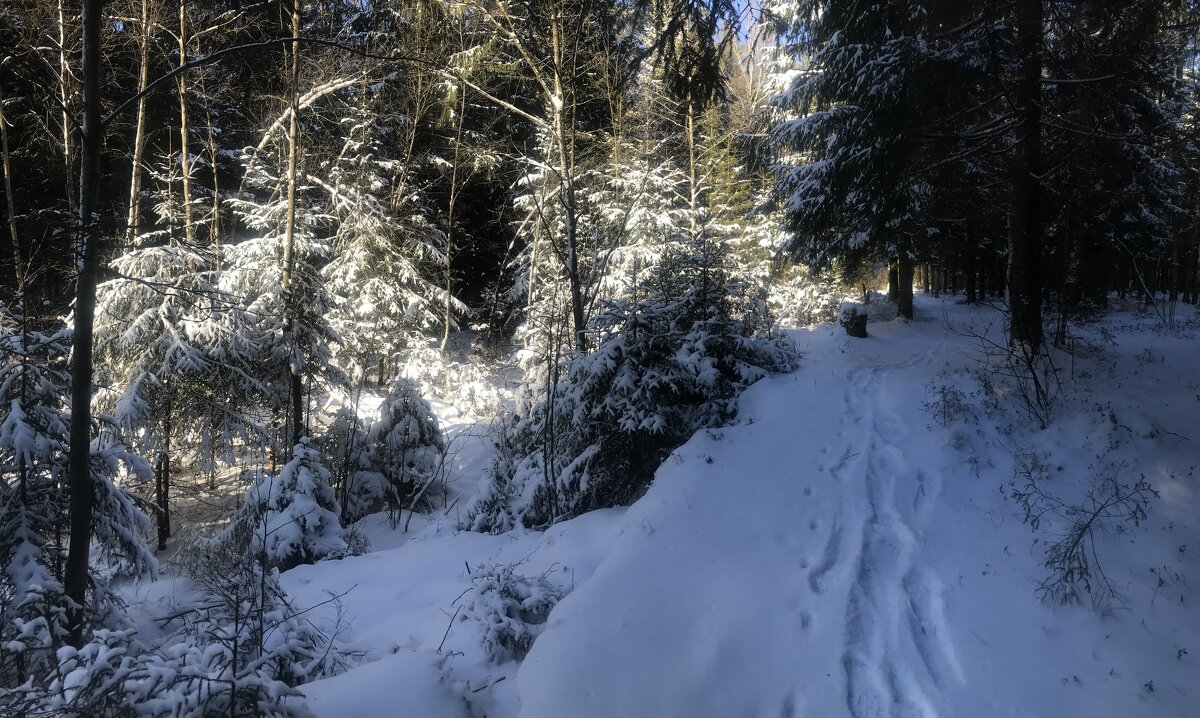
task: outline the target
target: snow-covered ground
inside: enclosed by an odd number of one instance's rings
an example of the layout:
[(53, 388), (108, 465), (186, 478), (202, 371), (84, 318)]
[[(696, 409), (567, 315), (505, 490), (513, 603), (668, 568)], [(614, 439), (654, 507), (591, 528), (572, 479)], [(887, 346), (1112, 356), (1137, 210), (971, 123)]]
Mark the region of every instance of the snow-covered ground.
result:
[[(1194, 373), (1198, 322), (1188, 306), (1182, 331), (1162, 332), (1151, 318), (1122, 312), (1076, 334), (1074, 357), (1059, 361), (1065, 381), (1050, 428), (1041, 430), (1018, 412), (1011, 397), (994, 406), (976, 375), (978, 341), (960, 330), (994, 323), (995, 310), (918, 297), (918, 320), (872, 323), (868, 340), (851, 339), (831, 324), (794, 331), (804, 358), (799, 371), (759, 382), (742, 397), (737, 425), (699, 433), (666, 460), (648, 494), (628, 508), (594, 512), (541, 533), (517, 532), (496, 536), (456, 531), (456, 518), (489, 461), (484, 426), (465, 417), (442, 417), (454, 441), (451, 496), (462, 497), (449, 511), (414, 518), (408, 533), (392, 530), (381, 515), (362, 522), (372, 550), (365, 555), (292, 569), (281, 580), (298, 607), (340, 598), (306, 614), (363, 657), (349, 672), (301, 687), (317, 716), (679, 717), (1197, 716), (1200, 628), (1190, 584), (1200, 576), (1200, 378)], [(1072, 515), (1046, 514), (1034, 532), (1011, 494), (1032, 471), (1053, 497), (1079, 504), (1096, 476), (1131, 486), (1143, 477), (1159, 493), (1138, 525), (1100, 518), (1086, 543), (1093, 590), (1069, 606), (1039, 596), (1047, 547), (1064, 535)], [(463, 608), (475, 568), (511, 565), (523, 576), (542, 577), (567, 591), (524, 662), (490, 663), (480, 643), (484, 627)], [(992, 377), (991, 397), (1005, 391), (1002, 378)]]

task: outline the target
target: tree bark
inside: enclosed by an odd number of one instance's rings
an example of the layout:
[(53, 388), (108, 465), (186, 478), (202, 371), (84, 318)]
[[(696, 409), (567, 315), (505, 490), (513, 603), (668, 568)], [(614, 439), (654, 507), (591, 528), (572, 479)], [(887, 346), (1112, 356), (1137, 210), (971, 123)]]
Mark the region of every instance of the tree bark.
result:
[(71, 411), (69, 433), (68, 475), (70, 494), (69, 522), (70, 526), (69, 549), (64, 578), (65, 593), (72, 603), (68, 610), (69, 641), (78, 648), (83, 642), (92, 522), (93, 487), (90, 466), (91, 397), (93, 371), (93, 335), (100, 238), (97, 211), (100, 150), (102, 146), (100, 40), (103, 0), (83, 0), (81, 16), (82, 44), (83, 116), (81, 139), (81, 166), (79, 182), (79, 221), (76, 254), (77, 273), (71, 371)]
[[(284, 308), (284, 342), (289, 348), (288, 370), (290, 403), (290, 427), (289, 446), (298, 443), (303, 433), (303, 384), (301, 374), (301, 358), (299, 349), (295, 344), (295, 299), (292, 295), (292, 281), (295, 247), (297, 164), (299, 137), (298, 115), (299, 111), (299, 41), (293, 40), (291, 44), (291, 106), (288, 141), (287, 212), (285, 227), (285, 237), (281, 286)], [(299, 37), (300, 26), (299, 1), (292, 5), (291, 22), (292, 38)]]
[(7, 217), (11, 243), (18, 297), (23, 300), (26, 273), (20, 245), (13, 192), (12, 169), (11, 169), (7, 119), (4, 113), (4, 101), (3, 86), (0, 82), (0, 154), (2, 154), (2, 168), (4, 176), (4, 187)]
[[(466, 101), (466, 87), (459, 89), (460, 99), (456, 121), (456, 129), (452, 161), (452, 168), (448, 202), (446, 237), (446, 268), (445, 300), (443, 306), (443, 335), (441, 340), (440, 351), (444, 358), (448, 360), (448, 346), (452, 322), (453, 294), (452, 256), (455, 224), (455, 213), (459, 190), (459, 165)], [(449, 391), (449, 376), (447, 372), (445, 389)]]
[(163, 424), (163, 449), (159, 458), (159, 464), (156, 479), (156, 502), (159, 508), (157, 520), (158, 551), (165, 551), (171, 532), (169, 500), (170, 496), (171, 472), (171, 441), (172, 425), (171, 418), (173, 407), (173, 400), (168, 396), (165, 408)]
[(59, 64), (58, 78), (62, 128), (63, 154), (66, 182), (66, 194), (69, 213), (74, 216), (76, 209), (76, 193), (71, 180), (72, 176), (73, 157), (72, 124), (68, 110), (71, 105), (71, 92), (69, 87), (70, 69), (68, 57), (66, 22), (63, 0), (57, 0)]
[(973, 304), (977, 302), (977, 277), (976, 262), (975, 258), (976, 254), (974, 247), (967, 248), (966, 265), (966, 274), (965, 278), (966, 282), (966, 303)]
[(914, 318), (914, 297), (913, 293), (914, 275), (914, 265), (909, 251), (908, 242), (905, 241), (900, 249), (897, 265), (898, 315), (909, 320)]
[[(126, 229), (126, 242), (132, 242), (137, 233), (140, 220), (140, 200), (143, 157), (145, 144), (145, 122), (146, 96), (140, 96), (137, 103), (134, 144), (131, 165), (131, 176), (129, 202)], [(149, 49), (151, 38), (150, 0), (141, 0), (141, 31), (139, 41), (139, 70), (137, 91), (140, 95), (145, 89), (148, 82), (149, 66)]]
[(573, 323), (574, 345), (579, 352), (586, 352), (586, 320), (580, 274), (578, 264), (577, 213), (574, 179), (574, 140), (569, 143), (569, 152), (566, 135), (568, 124), (565, 117), (566, 105), (561, 78), (563, 65), (561, 29), (561, 18), (556, 11), (551, 18), (553, 65), (553, 86), (554, 96), (550, 98), (554, 117), (555, 134), (559, 153), (559, 175), (561, 203), (564, 211), (564, 228), (566, 236), (565, 268), (568, 275)]
[[(28, 275), (22, 253), (15, 210), (7, 119), (4, 114), (4, 95), (0, 83), (0, 151), (4, 181), (4, 191), (16, 286), (14, 301), (20, 319), (20, 403), (24, 407), (28, 399), (28, 380), (27, 373), (28, 351), (28, 299), (26, 289)], [(17, 459), (17, 473), (20, 501), (24, 504), (28, 501), (27, 465), (24, 455), (18, 452)]]
[(1010, 261), (1009, 276), (1011, 319), (1011, 343), (1025, 345), (1031, 353), (1039, 351), (1043, 343), (1042, 308), (1041, 246), (1042, 242), (1041, 179), (1041, 47), (1043, 24), (1043, 0), (1016, 0), (1016, 11), (1018, 55), (1020, 59), (1020, 75), (1014, 87), (1014, 94), (1017, 117), (1017, 137), (1012, 169), (1012, 205), (1010, 219)]
[[(184, 214), (185, 243), (190, 248), (194, 246), (194, 231), (191, 200), (191, 168), (190, 147), (186, 73), (181, 72), (177, 77), (177, 89), (180, 118), (180, 168), (182, 176), (182, 203)], [(186, 10), (186, 0), (179, 0), (178, 15), (179, 28), (178, 41), (178, 52), (179, 66), (184, 67), (187, 62), (187, 48), (188, 33)], [(293, 32), (293, 38), (298, 33)]]

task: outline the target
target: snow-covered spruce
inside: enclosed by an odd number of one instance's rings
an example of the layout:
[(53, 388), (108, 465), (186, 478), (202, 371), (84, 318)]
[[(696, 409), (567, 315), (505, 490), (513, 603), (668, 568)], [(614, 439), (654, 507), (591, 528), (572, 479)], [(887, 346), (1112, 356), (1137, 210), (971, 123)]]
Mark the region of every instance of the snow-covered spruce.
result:
[(257, 476), (245, 493), (245, 502), (231, 524), (217, 539), (218, 544), (233, 546), (261, 559), (262, 564), (283, 570), (331, 556), (342, 555), (346, 550), (346, 544), (342, 537), (338, 501), (329, 483), (331, 473), (322, 465), (319, 451), (310, 444), (306, 437), (294, 447), (293, 457), (278, 474), (264, 472)]
[(760, 302), (728, 279), (717, 243), (703, 240), (665, 259), (651, 276), (646, 299), (612, 302), (591, 324), (599, 344), (593, 352), (569, 357), (545, 376), (531, 379), (515, 413), (502, 419), (496, 431), (497, 454), (487, 483), (465, 522), (473, 530), (501, 532), (518, 525), (542, 527), (596, 508), (625, 504), (635, 500), (649, 484), (658, 465), (696, 430), (726, 422), (733, 416), (737, 396), (751, 384), (770, 373), (795, 368), (796, 354), (790, 342), (770, 333), (770, 322)]
[(368, 438), (375, 452), (377, 465), (397, 502), (411, 503), (420, 500), (439, 473), (445, 448), (438, 422), (430, 404), (420, 395), (418, 385), (414, 382), (401, 378), (396, 380), (380, 408), (380, 417), (371, 427)]
[(135, 238), (140, 245), (111, 261), (117, 277), (98, 286), (95, 339), (98, 370), (105, 379), (93, 402), (98, 411), (108, 412), (132, 440), (137, 451), (152, 460), (155, 467), (154, 501), (160, 551), (171, 534), (170, 510), (175, 479), (171, 467), (193, 462), (201, 471), (215, 471), (219, 464), (232, 465), (243, 446), (268, 442), (268, 431), (256, 418), (254, 409), (263, 403), (264, 386), (254, 378), (258, 344), (250, 339), (253, 320), (235, 298), (219, 289), (220, 250), (197, 250), (166, 239), (167, 244), (154, 246), (166, 233), (148, 233)]
[(344, 482), (345, 516), (351, 521), (385, 507), (391, 511), (432, 505), (432, 483), (441, 475), (445, 445), (437, 418), (429, 402), (422, 397), (417, 382), (399, 377), (380, 406), (378, 418), (365, 428), (349, 414), (338, 414), (325, 443), (331, 447), (334, 465)]
[(346, 385), (349, 379), (331, 362), (332, 348), (340, 339), (328, 320), (336, 299), (328, 289), (322, 270), (333, 252), (325, 233), (333, 218), (306, 202), (297, 203), (289, 291), (284, 293), (280, 278), (287, 241), (287, 201), (271, 191), (281, 180), (272, 173), (277, 170), (258, 153), (247, 151), (243, 156), (248, 194), (229, 201), (251, 232), (250, 237), (222, 249), (228, 269), (221, 274), (220, 289), (225, 296), (237, 298), (240, 313), (248, 320), (239, 330), (240, 336), (254, 348), (248, 373), (256, 379), (264, 392), (263, 403), (276, 414), (283, 414), (290, 403), (289, 389), (292, 372), (302, 377), (305, 386)]
[(416, 170), (400, 160), (390, 159), (384, 142), (387, 132), (380, 117), (379, 98), (369, 92), (363, 95), (342, 121), (341, 149), (336, 158), (323, 163), (318, 172), (306, 176), (317, 192), (314, 197), (332, 217), (330, 243), (332, 255), (320, 272), (335, 300), (329, 311), (329, 323), (343, 340), (333, 349), (335, 362), (354, 378), (364, 374), (367, 366), (395, 361), (402, 355), (407, 361), (447, 319), (455, 329), (456, 318), (468, 309), (456, 299), (450, 298), (451, 315), (444, 314), (446, 300), (443, 276), (447, 260), (447, 236), (436, 224), (434, 206), (411, 176)]
[(49, 357), (62, 358), (66, 348), (62, 337), (21, 331), (19, 320), (0, 305), (0, 504), (0, 673), (24, 679), (29, 674), (45, 674), (53, 664), (53, 651), (66, 637), (65, 599), (63, 587), (52, 568), (63, 547), (54, 543), (55, 526), (61, 526), (66, 505), (61, 479), (66, 469), (64, 447), (68, 430), (62, 413), (64, 376), (46, 365)]
[[(68, 443), (66, 358), (71, 335), (64, 331), (44, 333), (33, 331), (0, 304), (0, 676), (7, 685), (23, 684), (26, 691), (46, 690), (58, 661), (55, 654), (67, 636), (66, 619), (68, 604), (58, 570), (65, 556), (65, 527), (70, 496), (65, 484)], [(104, 425), (92, 444), (92, 482), (94, 487), (93, 534), (96, 559), (90, 569), (86, 622), (88, 627), (117, 627), (123, 624), (109, 581), (116, 576), (150, 576), (158, 566), (143, 539), (149, 521), (133, 504), (128, 493), (114, 482), (123, 477), (143, 481), (149, 473), (145, 461), (127, 450), (107, 417), (99, 416)], [(0, 693), (0, 713), (7, 715), (10, 707), (21, 703), (21, 695)]]

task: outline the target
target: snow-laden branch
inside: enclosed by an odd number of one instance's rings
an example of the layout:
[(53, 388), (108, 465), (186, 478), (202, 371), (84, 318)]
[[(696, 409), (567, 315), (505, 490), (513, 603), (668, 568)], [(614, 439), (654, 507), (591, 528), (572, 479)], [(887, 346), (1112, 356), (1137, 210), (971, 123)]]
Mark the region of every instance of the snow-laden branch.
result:
[[(299, 98), (296, 107), (301, 110), (307, 109), (316, 103), (321, 98), (350, 86), (361, 80), (364, 74), (360, 73), (352, 76), (338, 78), (313, 88)], [(272, 124), (263, 134), (262, 138), (255, 148), (255, 152), (261, 152), (275, 134), (281, 131), (285, 124), (289, 122), (294, 108), (289, 106)]]

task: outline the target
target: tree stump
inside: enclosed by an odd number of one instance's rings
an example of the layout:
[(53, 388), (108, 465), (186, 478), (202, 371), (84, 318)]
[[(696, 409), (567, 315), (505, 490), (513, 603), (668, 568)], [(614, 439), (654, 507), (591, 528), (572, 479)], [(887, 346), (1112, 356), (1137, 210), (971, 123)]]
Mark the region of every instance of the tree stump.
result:
[(847, 335), (858, 338), (867, 338), (868, 336), (866, 327), (868, 318), (866, 313), (859, 313), (858, 307), (852, 306), (843, 311), (839, 324), (845, 328)]

